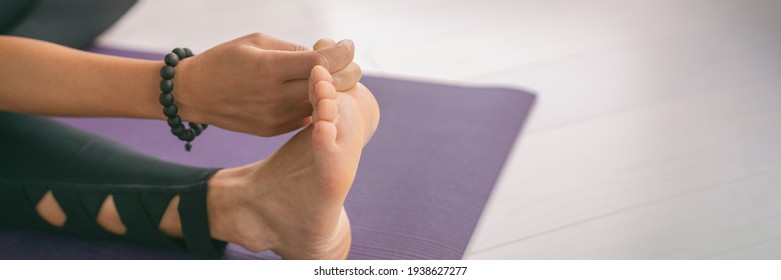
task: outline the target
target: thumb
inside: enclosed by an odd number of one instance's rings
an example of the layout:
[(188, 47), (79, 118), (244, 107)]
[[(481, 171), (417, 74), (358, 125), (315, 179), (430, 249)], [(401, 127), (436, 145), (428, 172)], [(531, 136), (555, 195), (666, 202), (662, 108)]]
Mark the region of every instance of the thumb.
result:
[(318, 63), (326, 68), (332, 73), (339, 71), (343, 69), (353, 62), (354, 54), (354, 43), (350, 40), (343, 40), (332, 45), (326, 46), (331, 42), (320, 40), (316, 46), (321, 48), (314, 51), (321, 55), (322, 60), (318, 61)]
[(279, 39), (266, 34), (260, 33), (253, 33), (239, 38), (239, 40), (245, 40), (256, 47), (262, 49), (270, 50), (293, 51), (309, 51), (306, 47), (296, 44)]
[(329, 38), (324, 38), (319, 40), (314, 44), (313, 48), (315, 51), (328, 47), (336, 45), (337, 43), (333, 40)]

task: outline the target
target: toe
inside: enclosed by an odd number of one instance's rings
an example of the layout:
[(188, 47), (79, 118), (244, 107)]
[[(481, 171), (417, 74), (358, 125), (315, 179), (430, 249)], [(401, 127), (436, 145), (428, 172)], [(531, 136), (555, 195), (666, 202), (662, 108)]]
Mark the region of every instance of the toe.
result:
[(314, 128), (312, 136), (315, 149), (319, 149), (330, 150), (336, 147), (337, 129), (335, 123), (326, 121), (319, 121), (314, 124)]
[(338, 114), (338, 106), (335, 100), (331, 99), (324, 99), (319, 102), (317, 110), (318, 110), (318, 121), (322, 120), (331, 122), (335, 121)]
[(316, 106), (317, 100), (316, 90), (315, 85), (320, 82), (323, 81), (330, 83), (333, 83), (333, 78), (329, 72), (323, 67), (317, 64), (312, 70), (310, 74), (309, 81), (309, 100), (313, 106)]
[(315, 85), (315, 94), (318, 101), (319, 103), (319, 100), (328, 99), (335, 99), (336, 97), (336, 90), (334, 86), (331, 82), (325, 81), (321, 81), (316, 84)]
[(309, 80), (309, 94), (308, 92), (309, 101), (312, 107), (312, 118), (313, 122), (317, 122), (320, 118), (320, 113), (318, 109), (319, 100), (325, 98), (329, 98), (333, 99), (336, 94), (332, 84), (333, 78), (327, 70), (321, 66), (315, 66), (312, 70)]
[(314, 108), (314, 111), (316, 111), (316, 115), (314, 118), (315, 121), (323, 120), (328, 121), (334, 121), (338, 114), (338, 110), (337, 105), (335, 101), (336, 93), (334, 86), (330, 82), (326, 81), (320, 81), (314, 85), (317, 98), (317, 104)]

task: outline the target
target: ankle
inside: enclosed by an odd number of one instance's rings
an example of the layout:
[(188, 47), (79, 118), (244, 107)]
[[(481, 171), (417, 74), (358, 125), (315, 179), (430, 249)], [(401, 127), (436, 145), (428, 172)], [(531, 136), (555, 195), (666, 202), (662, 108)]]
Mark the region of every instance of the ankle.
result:
[(207, 193), (207, 204), (210, 232), (213, 238), (241, 245), (253, 251), (258, 251), (270, 248), (270, 233), (261, 231), (250, 226), (254, 223), (243, 207), (247, 192), (252, 181), (250, 177), (251, 171), (245, 167), (219, 170), (209, 181), (209, 189)]

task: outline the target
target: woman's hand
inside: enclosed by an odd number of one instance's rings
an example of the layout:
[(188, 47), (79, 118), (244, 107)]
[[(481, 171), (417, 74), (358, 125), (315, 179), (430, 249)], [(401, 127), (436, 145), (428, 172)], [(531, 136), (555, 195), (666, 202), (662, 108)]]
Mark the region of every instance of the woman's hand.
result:
[(334, 44), (329, 40), (321, 40), (314, 51), (261, 34), (255, 33), (221, 44), (195, 57), (183, 60), (176, 66), (175, 87), (174, 92), (180, 115), (185, 121), (212, 124), (226, 129), (263, 136), (279, 135), (307, 125), (311, 122), (312, 109), (307, 98), (309, 73), (315, 65), (321, 65), (334, 74), (336, 88), (343, 91), (352, 88), (360, 80), (361, 74), (360, 68), (352, 62), (354, 54), (354, 47), (351, 41), (347, 40)]
[[(197, 56), (180, 61), (175, 70), (174, 87), (175, 101), (183, 121), (211, 124), (231, 130), (264, 136), (278, 135), (310, 124), (312, 109), (307, 99), (308, 77), (314, 65), (323, 65), (333, 74), (335, 87), (342, 92), (354, 87), (361, 78), (360, 68), (352, 62), (354, 49), (351, 41), (334, 42), (329, 40), (320, 40), (314, 51), (261, 34), (252, 34), (219, 45)], [(161, 61), (139, 60), (84, 52), (37, 40), (8, 36), (0, 37), (0, 110), (22, 113), (56, 116), (145, 118), (150, 119), (165, 119), (159, 102)]]

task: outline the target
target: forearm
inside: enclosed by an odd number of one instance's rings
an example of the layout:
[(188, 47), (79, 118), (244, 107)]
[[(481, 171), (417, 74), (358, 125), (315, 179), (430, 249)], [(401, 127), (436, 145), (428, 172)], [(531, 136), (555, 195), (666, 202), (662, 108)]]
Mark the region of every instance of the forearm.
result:
[(164, 118), (158, 100), (160, 78), (159, 73), (162, 62), (129, 59), (89, 53), (41, 41), (0, 35), (0, 110), (24, 113), (58, 116), (93, 116), (147, 118)]

